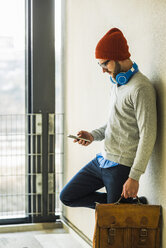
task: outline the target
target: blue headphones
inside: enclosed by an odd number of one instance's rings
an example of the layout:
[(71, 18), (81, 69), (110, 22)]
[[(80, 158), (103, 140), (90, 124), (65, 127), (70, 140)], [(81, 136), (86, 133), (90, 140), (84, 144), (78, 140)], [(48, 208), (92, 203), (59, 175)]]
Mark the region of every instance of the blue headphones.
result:
[(111, 76), (110, 77), (111, 82), (115, 84), (117, 83), (117, 84), (121, 85), (125, 85), (133, 75), (137, 72), (138, 72), (138, 67), (136, 63), (134, 61), (132, 68), (130, 69), (126, 72), (122, 72), (116, 75), (116, 81), (113, 80)]

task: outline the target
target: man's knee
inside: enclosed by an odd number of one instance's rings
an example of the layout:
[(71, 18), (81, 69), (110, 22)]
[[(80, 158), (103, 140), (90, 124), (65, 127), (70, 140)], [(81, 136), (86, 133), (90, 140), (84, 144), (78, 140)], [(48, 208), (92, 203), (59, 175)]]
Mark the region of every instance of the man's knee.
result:
[(71, 202), (68, 198), (67, 200), (66, 193), (63, 188), (62, 191), (60, 193), (60, 199), (63, 204), (67, 206), (70, 206), (71, 204)]

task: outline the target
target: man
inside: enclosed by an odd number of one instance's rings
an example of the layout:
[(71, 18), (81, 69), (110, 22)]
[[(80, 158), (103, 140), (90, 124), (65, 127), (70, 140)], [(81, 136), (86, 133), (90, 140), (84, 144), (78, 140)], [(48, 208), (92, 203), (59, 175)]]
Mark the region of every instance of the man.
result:
[[(65, 205), (73, 207), (86, 207), (95, 208), (96, 202), (103, 203), (111, 203), (116, 202), (123, 195), (123, 202), (133, 202), (138, 193), (140, 176), (144, 173), (154, 145), (156, 137), (156, 105), (155, 92), (153, 87), (149, 80), (138, 70), (138, 66), (131, 61), (127, 42), (122, 32), (118, 28), (113, 28), (105, 34), (96, 46), (95, 54), (96, 58), (104, 73), (106, 72), (110, 75), (111, 85), (111, 101), (110, 112), (108, 121), (103, 127), (96, 129), (91, 132), (83, 131), (78, 132), (78, 136), (89, 140), (89, 142), (81, 140), (73, 140), (81, 145), (86, 146), (90, 145), (93, 141), (104, 140), (104, 148), (102, 153), (96, 155), (96, 157), (81, 169), (68, 183), (61, 191), (60, 198)], [(96, 191), (105, 186), (106, 193)], [(139, 198), (146, 204), (146, 198)]]

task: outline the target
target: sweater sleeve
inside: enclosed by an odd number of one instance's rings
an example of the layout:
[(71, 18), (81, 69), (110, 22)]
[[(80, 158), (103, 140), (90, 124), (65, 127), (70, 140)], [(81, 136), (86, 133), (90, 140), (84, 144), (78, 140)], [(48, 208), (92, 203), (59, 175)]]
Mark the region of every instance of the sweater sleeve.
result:
[(157, 121), (156, 104), (156, 100), (155, 91), (152, 85), (149, 87), (143, 87), (138, 90), (137, 91), (133, 99), (135, 112), (136, 114), (137, 123), (139, 131), (139, 140), (135, 158), (132, 166), (130, 172), (129, 177), (134, 179), (138, 181), (140, 177), (145, 171), (151, 154), (155, 143), (157, 130)]
[(93, 130), (90, 132), (91, 134), (94, 138), (94, 140), (99, 141), (103, 140), (105, 137), (105, 132), (107, 125), (107, 124), (103, 126), (98, 129)]

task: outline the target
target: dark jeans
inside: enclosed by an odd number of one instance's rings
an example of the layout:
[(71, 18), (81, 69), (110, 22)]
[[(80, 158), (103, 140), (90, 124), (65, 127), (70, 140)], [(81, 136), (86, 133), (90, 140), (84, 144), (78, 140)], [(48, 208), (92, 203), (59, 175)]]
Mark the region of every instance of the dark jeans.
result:
[[(60, 194), (60, 200), (66, 205), (72, 207), (86, 207), (90, 208), (95, 209), (96, 202), (103, 203), (113, 203), (117, 201), (120, 197), (122, 192), (123, 185), (128, 178), (128, 176), (131, 168), (120, 164), (116, 166), (108, 168), (100, 168), (97, 159), (95, 158), (85, 166), (65, 185)], [(95, 192), (98, 190), (105, 186), (107, 193)], [(123, 202), (131, 202), (132, 198), (128, 198), (123, 200)]]

